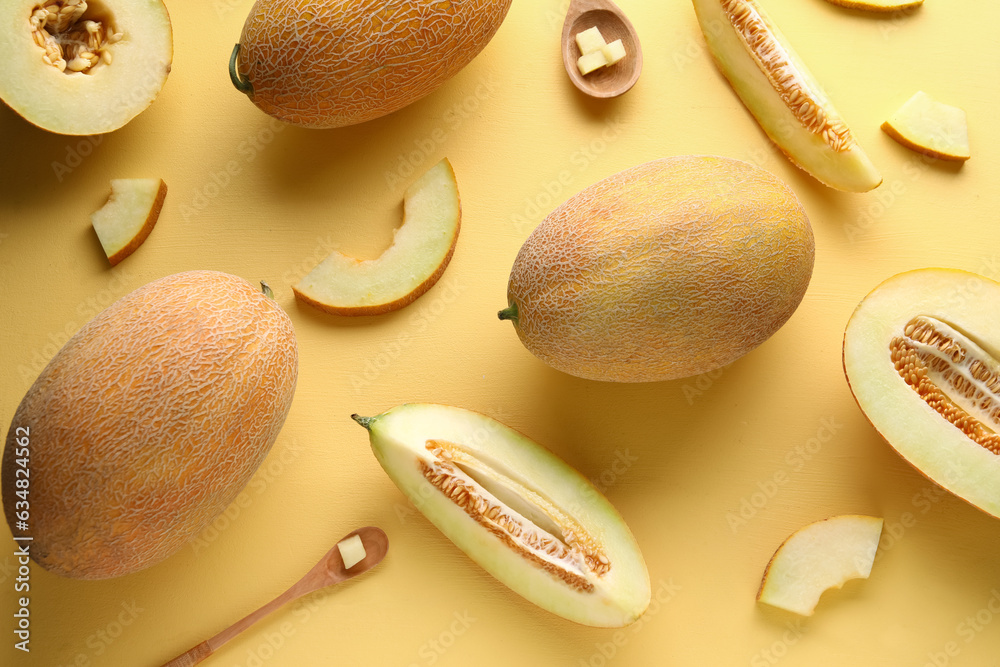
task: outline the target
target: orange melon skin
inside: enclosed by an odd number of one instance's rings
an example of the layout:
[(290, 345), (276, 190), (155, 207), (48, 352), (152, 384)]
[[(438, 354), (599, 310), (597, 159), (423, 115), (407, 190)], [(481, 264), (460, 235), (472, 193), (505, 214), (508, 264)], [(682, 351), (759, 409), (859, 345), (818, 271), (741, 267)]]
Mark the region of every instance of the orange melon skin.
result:
[[(172, 275), (150, 283), (122, 298), (85, 325), (50, 361), (20, 403), (8, 433), (0, 474), (5, 514), (14, 536), (32, 536), (30, 555), (39, 565), (56, 574), (79, 579), (104, 579), (128, 574), (162, 561), (205, 527), (235, 499), (270, 450), (289, 410), (297, 378), (297, 347), (290, 319), (277, 305), (246, 281), (223, 273), (200, 271)], [(27, 532), (16, 528), (16, 438), (29, 428), (30, 520)]]
[(365, 0), (258, 0), (250, 11), (241, 36), (238, 71), (254, 88), (249, 98), (264, 112), (289, 123), (315, 128), (334, 128), (365, 122), (393, 112), (433, 92), (466, 65), (487, 45), (505, 18), (512, 0), (400, 0), (393, 2)]
[(501, 319), (512, 319), (521, 342), (537, 357), (558, 370), (585, 379), (621, 382), (663, 381), (702, 374), (729, 364), (760, 345), (781, 327), (799, 306), (812, 276), (815, 248), (811, 225), (795, 194), (774, 175), (748, 163), (714, 156), (684, 156), (657, 160), (620, 172), (582, 191), (555, 210), (531, 233), (515, 259), (507, 287), (509, 310), (501, 312)]

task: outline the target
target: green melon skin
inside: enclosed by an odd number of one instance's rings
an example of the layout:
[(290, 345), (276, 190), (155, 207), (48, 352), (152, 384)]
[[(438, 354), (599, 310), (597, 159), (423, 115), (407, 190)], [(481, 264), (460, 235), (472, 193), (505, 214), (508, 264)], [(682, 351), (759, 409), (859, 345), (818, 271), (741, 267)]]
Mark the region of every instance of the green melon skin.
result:
[(748, 163), (714, 156), (685, 156), (657, 160), (620, 172), (580, 192), (555, 210), (529, 236), (515, 259), (508, 283), (508, 305), (499, 318), (512, 320), (523, 346), (551, 367), (583, 379), (620, 382), (653, 382), (699, 375), (729, 364), (762, 344), (790, 318), (805, 294), (814, 267), (814, 237), (806, 214), (793, 192), (774, 175)]

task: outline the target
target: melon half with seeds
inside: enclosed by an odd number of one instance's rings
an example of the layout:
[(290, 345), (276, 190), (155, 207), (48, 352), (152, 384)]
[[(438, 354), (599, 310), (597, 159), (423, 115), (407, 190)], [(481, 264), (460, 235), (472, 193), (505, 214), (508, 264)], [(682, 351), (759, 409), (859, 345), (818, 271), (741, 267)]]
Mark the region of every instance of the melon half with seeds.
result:
[(740, 98), (768, 136), (792, 162), (828, 186), (845, 191), (864, 192), (874, 189), (882, 182), (882, 177), (810, 72), (775, 25), (755, 0), (693, 0), (697, 16), (713, 58)]
[(264, 112), (287, 122), (313, 128), (333, 128), (364, 122), (389, 114), (435, 91), (473, 59), (489, 43), (506, 16), (512, 0), (463, 0), (459, 3), (436, 0), (399, 0), (392, 2), (360, 2), (356, 0), (258, 0), (251, 9), (229, 64), (233, 84)]
[[(297, 377), (297, 347), (290, 318), (269, 298), (244, 279), (212, 271), (193, 271), (168, 276), (145, 285), (117, 301), (78, 331), (46, 366), (18, 406), (7, 437), (0, 475), (5, 516), (15, 537), (31, 536), (30, 557), (47, 570), (71, 578), (102, 579), (133, 573), (165, 559), (203, 529), (235, 499), (270, 450), (290, 408)], [(30, 500), (30, 523), (27, 529), (19, 522), (24, 500)], [(30, 498), (24, 494), (24, 466), (30, 466)]]
[(882, 283), (859, 304), (845, 330), (843, 360), (847, 378), (859, 406), (880, 435), (906, 460), (934, 482), (993, 516), (1000, 517), (1000, 283), (966, 271), (946, 269), (923, 269), (900, 274)]
[(548, 611), (581, 624), (600, 627), (622, 627), (635, 621), (647, 608), (651, 594), (647, 569), (633, 535), (609, 501), (585, 478), (560, 459), (521, 434), (484, 415), (444, 405), (407, 404), (371, 418), (352, 416), (369, 431), (373, 453), (391, 479), (426, 517), (473, 560), (514, 591)]
[(152, 103), (160, 91), (170, 71), (172, 59), (172, 33), (170, 19), (162, 0), (2, 0), (0, 7), (0, 99), (28, 121), (46, 130), (67, 135), (88, 135), (110, 132), (123, 126)]

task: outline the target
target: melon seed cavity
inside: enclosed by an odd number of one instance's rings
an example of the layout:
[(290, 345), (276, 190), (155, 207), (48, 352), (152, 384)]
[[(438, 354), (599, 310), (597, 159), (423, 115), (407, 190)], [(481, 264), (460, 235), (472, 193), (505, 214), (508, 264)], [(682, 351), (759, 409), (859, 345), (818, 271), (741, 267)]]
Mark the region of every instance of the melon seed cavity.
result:
[(1000, 372), (1000, 363), (972, 339), (956, 327), (929, 316), (918, 316), (909, 321), (905, 327), (903, 336), (893, 338), (890, 344), (891, 359), (898, 374), (925, 402), (949, 422), (961, 430), (967, 437), (996, 455), (1000, 456)]
[(65, 73), (89, 73), (100, 64), (111, 65), (113, 58), (109, 46), (117, 42), (123, 37), (123, 33), (114, 31), (110, 24), (110, 17), (101, 15), (96, 2), (89, 6), (87, 0), (48, 0), (36, 6), (29, 19), (34, 43), (44, 51), (42, 58), (45, 63)]
[(422, 474), (429, 482), (508, 547), (536, 566), (583, 592), (594, 592), (594, 587), (587, 574), (602, 576), (611, 570), (611, 563), (594, 538), (587, 534), (578, 522), (538, 492), (527, 488), (487, 463), (476, 458), (457, 444), (439, 440), (428, 440), (425, 446), (434, 457), (433, 462), (419, 461)]

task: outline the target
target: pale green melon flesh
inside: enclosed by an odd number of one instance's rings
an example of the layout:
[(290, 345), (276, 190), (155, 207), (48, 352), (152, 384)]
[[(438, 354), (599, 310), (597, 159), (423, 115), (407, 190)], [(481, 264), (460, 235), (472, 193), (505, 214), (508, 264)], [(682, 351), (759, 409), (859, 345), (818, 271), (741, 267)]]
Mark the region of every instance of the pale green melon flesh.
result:
[(404, 198), (404, 220), (402, 226), (396, 230), (393, 245), (376, 259), (362, 261), (334, 251), (297, 284), (294, 289), (310, 301), (345, 309), (388, 304), (402, 300), (419, 289), (449, 260), (459, 231), (460, 219), (460, 200), (453, 170), (446, 158), (434, 166), (409, 187)]
[[(853, 192), (865, 192), (877, 187), (883, 180), (864, 150), (851, 138), (845, 150), (834, 150), (822, 136), (803, 126), (763, 72), (728, 17), (721, 0), (692, 0), (709, 48), (717, 64), (745, 105), (772, 141), (797, 165), (830, 187)], [(839, 116), (817, 83), (777, 28), (755, 4), (746, 3), (769, 28), (785, 58), (795, 71), (795, 79), (805, 95), (818, 102), (830, 120), (839, 120)]]
[[(650, 586), (647, 570), (635, 540), (619, 514), (591, 483), (554, 455), (517, 432), (483, 415), (449, 406), (411, 404), (400, 406), (370, 420), (359, 419), (369, 430), (374, 454), (389, 476), (423, 514), (473, 560), (520, 595), (547, 610), (578, 623), (601, 627), (622, 627), (636, 620), (650, 603)], [(455, 442), (480, 461), (524, 487), (533, 490), (574, 519), (602, 548), (611, 567), (601, 575), (583, 568), (583, 575), (592, 585), (590, 592), (574, 587), (524, 557), (486, 529), (424, 476), (419, 463), (434, 464), (434, 456), (426, 447), (428, 440)], [(508, 506), (513, 502), (508, 491), (492, 488), (498, 499), (505, 495)], [(531, 514), (523, 502), (516, 511), (524, 518)]]
[(905, 146), (941, 159), (963, 161), (971, 158), (966, 114), (963, 109), (939, 102), (922, 91), (918, 91), (881, 126), (884, 131)]
[(838, 588), (851, 579), (867, 579), (872, 569), (883, 525), (882, 518), (854, 515), (842, 515), (808, 525), (793, 534), (779, 547), (767, 568), (757, 599), (761, 602), (803, 615), (811, 615), (825, 590)]
[(162, 179), (112, 179), (111, 184), (111, 194), (107, 203), (100, 209), (91, 215), (91, 222), (108, 257), (112, 258), (136, 238), (143, 230), (160, 194)]
[[(923, 269), (898, 275), (884, 282), (861, 302), (847, 326), (844, 342), (844, 367), (852, 392), (868, 419), (891, 446), (931, 480), (989, 514), (1000, 517), (1000, 457), (971, 439), (960, 429), (945, 419), (900, 377), (890, 358), (890, 342), (903, 334), (904, 327), (916, 316), (928, 316), (949, 324), (966, 335), (996, 361), (1000, 356), (1000, 284), (972, 273), (948, 269)], [(983, 422), (995, 432), (997, 426)]]
[(0, 99), (31, 123), (49, 131), (70, 135), (98, 134), (118, 129), (151, 104), (158, 94), (170, 70), (172, 58), (172, 36), (169, 16), (162, 0), (90, 0), (95, 9), (104, 8), (113, 16), (114, 29), (123, 33), (122, 39), (109, 48), (114, 60), (110, 65), (100, 64), (88, 73), (64, 73), (43, 61), (44, 50), (33, 41), (30, 17), (39, 0), (4, 0), (0, 7)]

